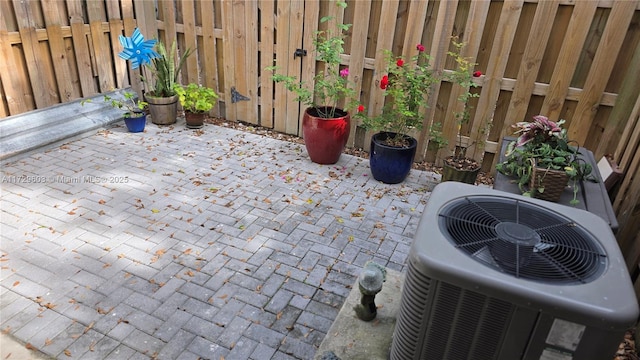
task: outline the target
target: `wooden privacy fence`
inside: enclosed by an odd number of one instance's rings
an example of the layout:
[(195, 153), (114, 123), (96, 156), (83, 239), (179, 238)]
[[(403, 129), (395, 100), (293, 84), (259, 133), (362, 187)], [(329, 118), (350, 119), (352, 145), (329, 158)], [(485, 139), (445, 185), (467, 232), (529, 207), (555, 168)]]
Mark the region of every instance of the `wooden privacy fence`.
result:
[[(470, 58), (484, 75), (477, 79), (479, 98), (474, 98), (470, 122), (462, 128), (462, 139), (457, 138), (457, 126), (453, 113), (461, 109), (456, 97), (465, 90), (444, 81), (434, 86), (422, 131), (417, 132), (420, 159), (435, 160), (450, 153), (459, 139), (488, 171), (494, 167), (501, 139), (511, 133), (510, 125), (542, 113), (554, 120), (566, 118), (570, 137), (594, 152), (597, 159), (611, 153), (626, 175), (615, 192), (614, 204), (621, 226), (618, 236), (631, 266), (637, 263), (640, 245), (636, 240), (640, 227), (640, 58), (640, 0), (615, 0), (393, 1), (349, 0), (345, 10), (328, 1), (280, 0), (276, 1), (202, 0), (113, 1), (83, 0), (13, 0), (0, 2), (0, 118), (130, 85), (142, 95), (143, 88), (138, 75), (117, 55), (121, 50), (118, 35), (130, 35), (137, 25), (148, 39), (156, 37), (168, 44), (176, 40), (180, 49), (196, 49), (182, 74), (182, 83), (197, 82), (215, 89), (221, 96), (214, 114), (298, 135), (303, 108), (279, 85), (274, 84), (265, 68), (277, 64), (283, 73), (297, 76), (310, 83), (317, 69), (312, 43), (315, 31), (332, 26), (319, 20), (332, 15), (337, 22), (353, 24), (347, 34), (342, 63), (369, 113), (380, 112), (384, 101), (378, 83), (385, 72), (382, 51), (389, 48), (396, 55), (411, 56), (420, 42), (432, 56), (432, 67), (439, 74), (453, 69), (456, 63), (446, 53), (452, 49), (451, 36), (458, 36), (465, 44), (463, 56)], [(368, 148), (368, 134), (354, 122), (349, 145)], [(435, 123), (450, 144), (439, 152), (428, 140)], [(293, 56), (297, 49), (307, 50), (307, 56)]]

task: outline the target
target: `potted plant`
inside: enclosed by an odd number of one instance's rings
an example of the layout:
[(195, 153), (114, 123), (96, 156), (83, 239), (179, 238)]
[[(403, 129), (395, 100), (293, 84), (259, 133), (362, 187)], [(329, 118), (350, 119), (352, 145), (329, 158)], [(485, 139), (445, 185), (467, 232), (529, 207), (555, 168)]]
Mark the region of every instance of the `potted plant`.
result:
[[(143, 132), (146, 124), (146, 110), (148, 106), (148, 103), (137, 99), (137, 94), (128, 91), (123, 93), (123, 98), (117, 98), (107, 95), (103, 95), (103, 101), (107, 103), (114, 108), (119, 109), (123, 111), (123, 118), (126, 126), (129, 132)], [(92, 103), (91, 99), (86, 99), (80, 102), (83, 107), (87, 103)]]
[[(317, 55), (316, 60), (324, 63), (324, 71), (319, 72), (314, 78), (313, 89), (300, 82), (296, 77), (277, 74), (277, 65), (265, 69), (273, 72), (273, 80), (277, 83), (283, 83), (286, 89), (296, 94), (295, 100), (303, 103), (306, 107), (303, 116), (302, 130), (305, 146), (312, 162), (323, 164), (335, 164), (339, 159), (349, 138), (350, 130), (351, 115), (348, 110), (338, 107), (339, 102), (354, 95), (354, 91), (348, 80), (349, 68), (340, 66), (341, 59), (340, 55), (344, 52), (343, 48), (344, 40), (344, 32), (350, 28), (351, 24), (338, 24), (337, 32), (323, 31), (316, 32), (313, 43)], [(346, 7), (346, 1), (337, 1), (337, 6)], [(322, 17), (321, 23), (329, 21), (333, 17)]]
[[(389, 51), (385, 51), (385, 58), (387, 62), (387, 73), (380, 78), (379, 86), (385, 93), (385, 102), (381, 114), (374, 116), (367, 116), (364, 111), (357, 112), (356, 117), (362, 119), (363, 127), (376, 132), (372, 137), (369, 157), (371, 173), (375, 179), (386, 183), (393, 184), (402, 182), (410, 172), (417, 148), (417, 140), (409, 134), (412, 131), (421, 129), (423, 122), (423, 112), (427, 108), (428, 96), (431, 86), (438, 80), (429, 67), (430, 56), (425, 53), (425, 47), (420, 43), (416, 46), (417, 54), (406, 60), (401, 57), (396, 57)], [(362, 106), (359, 110), (365, 110)]]
[(175, 61), (177, 54), (176, 43), (174, 40), (168, 53), (163, 43), (157, 43), (156, 49), (159, 56), (153, 59), (151, 65), (144, 68), (149, 70), (151, 76), (145, 77), (145, 80), (152, 79), (145, 82), (149, 85), (150, 91), (145, 94), (145, 98), (149, 104), (149, 110), (151, 114), (151, 119), (154, 124), (162, 125), (166, 125), (175, 123), (177, 119), (177, 109), (178, 97), (174, 89), (176, 83), (177, 83), (180, 72), (184, 66), (186, 59), (193, 53), (188, 48), (178, 59), (177, 65)]
[(580, 181), (591, 179), (592, 167), (580, 156), (579, 147), (570, 145), (572, 142), (568, 139), (566, 130), (561, 127), (565, 121), (554, 122), (542, 115), (536, 115), (533, 122), (519, 122), (513, 125), (518, 130), (514, 133), (519, 135), (517, 139), (509, 143), (505, 154), (506, 160), (496, 165), (496, 170), (505, 175), (515, 177), (518, 185), (524, 195), (539, 198), (550, 201), (558, 201), (560, 196), (567, 186), (571, 184), (574, 196), (571, 204), (576, 205)]
[[(123, 59), (132, 61), (132, 69), (136, 69), (142, 64), (143, 74), (142, 79), (150, 90), (144, 95), (148, 103), (153, 123), (163, 125), (176, 123), (177, 98), (174, 88), (180, 72), (184, 65), (187, 57), (191, 55), (191, 50), (187, 49), (178, 60), (177, 67), (175, 60), (177, 52), (175, 40), (168, 53), (165, 45), (154, 40), (146, 40), (137, 27), (131, 37), (120, 36), (119, 40), (124, 50), (118, 55)], [(153, 50), (155, 45), (157, 52)]]
[(467, 149), (474, 143), (471, 142), (465, 146), (462, 142), (462, 126), (468, 124), (471, 114), (472, 107), (468, 102), (475, 97), (479, 97), (478, 93), (471, 92), (471, 88), (477, 87), (479, 85), (472, 80), (482, 75), (481, 71), (473, 71), (474, 64), (467, 58), (461, 56), (461, 51), (464, 45), (454, 39), (452, 42), (457, 51), (447, 53), (454, 58), (456, 62), (456, 69), (445, 76), (447, 80), (462, 87), (464, 91), (457, 99), (462, 105), (462, 110), (454, 114), (457, 124), (457, 141), (453, 150), (451, 150), (452, 155), (446, 157), (443, 161), (442, 181), (456, 181), (470, 184), (474, 184), (480, 169), (480, 164), (474, 159), (467, 156)]
[(204, 120), (208, 113), (213, 107), (218, 96), (213, 89), (195, 83), (191, 83), (186, 86), (175, 84), (174, 89), (179, 99), (179, 101), (185, 113), (186, 126), (189, 128), (200, 128), (204, 125)]

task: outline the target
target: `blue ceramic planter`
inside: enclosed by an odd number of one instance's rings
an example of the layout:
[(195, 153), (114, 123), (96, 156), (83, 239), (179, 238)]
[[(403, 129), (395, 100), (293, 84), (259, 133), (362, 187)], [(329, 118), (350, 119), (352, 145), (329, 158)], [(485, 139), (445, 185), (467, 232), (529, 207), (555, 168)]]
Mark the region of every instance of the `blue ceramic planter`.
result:
[(405, 139), (410, 143), (409, 147), (400, 148), (387, 145), (383, 143), (385, 139), (395, 136), (395, 133), (381, 132), (373, 135), (371, 139), (370, 156), (370, 167), (372, 175), (376, 180), (389, 184), (396, 184), (402, 182), (408, 175), (411, 169), (416, 152), (417, 146), (417, 140), (411, 136), (404, 135)]
[(135, 133), (139, 132), (143, 132), (145, 127), (146, 121), (146, 114), (142, 115), (144, 116), (134, 117), (125, 117), (124, 120), (126, 126), (129, 132)]

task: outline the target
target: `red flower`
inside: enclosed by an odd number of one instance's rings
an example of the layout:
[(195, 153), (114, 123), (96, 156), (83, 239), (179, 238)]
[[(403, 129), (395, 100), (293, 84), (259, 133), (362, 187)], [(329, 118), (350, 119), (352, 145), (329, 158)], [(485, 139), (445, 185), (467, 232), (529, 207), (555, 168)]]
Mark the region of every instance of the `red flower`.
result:
[(425, 50), (425, 49), (424, 45), (421, 44), (417, 44), (416, 47), (419, 52), (424, 52)]
[(363, 112), (365, 109), (364, 105), (360, 104), (357, 109), (358, 112)]
[(380, 81), (380, 88), (384, 90), (388, 85), (389, 82), (388, 75), (384, 75)]
[(404, 63), (403, 59), (398, 59), (396, 64), (397, 64), (398, 67), (402, 67), (404, 64)]
[(473, 73), (473, 77), (480, 77), (482, 74), (482, 72), (480, 71), (476, 71)]

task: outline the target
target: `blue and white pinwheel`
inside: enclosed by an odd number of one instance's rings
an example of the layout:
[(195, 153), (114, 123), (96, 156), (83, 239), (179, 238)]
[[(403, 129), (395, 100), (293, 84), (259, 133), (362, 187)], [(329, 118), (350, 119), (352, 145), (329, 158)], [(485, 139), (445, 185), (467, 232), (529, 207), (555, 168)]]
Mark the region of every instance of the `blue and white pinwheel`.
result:
[(143, 35), (140, 32), (138, 28), (136, 28), (131, 37), (125, 37), (121, 35), (119, 36), (119, 40), (124, 49), (118, 56), (126, 60), (131, 60), (132, 69), (136, 69), (141, 65), (150, 64), (152, 59), (159, 57), (159, 55), (153, 48), (157, 41), (156, 39), (150, 40), (145, 40)]

